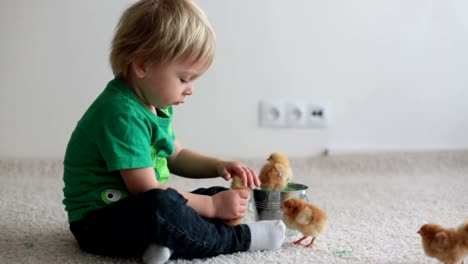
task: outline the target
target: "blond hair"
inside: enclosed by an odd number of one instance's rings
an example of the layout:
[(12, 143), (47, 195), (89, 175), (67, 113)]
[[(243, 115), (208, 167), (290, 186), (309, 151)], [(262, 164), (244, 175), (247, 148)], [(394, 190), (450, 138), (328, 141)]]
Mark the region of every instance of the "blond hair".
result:
[(215, 48), (215, 37), (214, 32), (203, 11), (191, 0), (140, 0), (128, 8), (123, 14), (117, 26), (110, 53), (110, 61), (113, 72), (116, 77), (127, 77), (131, 64), (135, 58), (141, 59), (143, 63), (160, 64), (168, 64), (177, 60), (189, 60), (193, 62), (204, 62), (207, 68), (213, 60)]

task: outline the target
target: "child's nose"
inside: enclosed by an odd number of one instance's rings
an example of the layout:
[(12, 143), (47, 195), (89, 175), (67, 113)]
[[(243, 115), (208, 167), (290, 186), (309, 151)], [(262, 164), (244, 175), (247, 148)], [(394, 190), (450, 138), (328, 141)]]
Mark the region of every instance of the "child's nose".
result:
[(184, 94), (185, 95), (192, 95), (193, 91), (193, 85), (194, 84), (190, 85), (185, 89)]

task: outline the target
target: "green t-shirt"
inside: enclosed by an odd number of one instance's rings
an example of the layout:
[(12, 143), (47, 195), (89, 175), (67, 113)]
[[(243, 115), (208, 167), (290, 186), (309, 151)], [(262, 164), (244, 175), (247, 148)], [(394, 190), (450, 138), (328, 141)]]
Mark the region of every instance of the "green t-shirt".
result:
[(64, 201), (65, 209), (68, 213), (69, 222), (80, 220), (87, 212), (104, 207), (128, 196), (128, 191), (118, 170), (136, 168), (154, 167), (159, 182), (167, 182), (169, 175), (166, 158), (174, 153), (174, 136), (171, 125), (172, 115), (172, 107), (165, 109), (157, 109), (157, 116), (145, 107), (131, 89), (122, 81), (117, 78), (108, 83), (107, 87), (92, 104), (78, 123), (69, 141), (64, 160)]

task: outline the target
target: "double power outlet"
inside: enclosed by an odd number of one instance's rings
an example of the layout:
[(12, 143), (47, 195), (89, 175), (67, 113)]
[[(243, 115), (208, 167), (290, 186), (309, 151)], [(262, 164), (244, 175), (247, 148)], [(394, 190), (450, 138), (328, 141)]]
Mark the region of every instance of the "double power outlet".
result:
[(259, 124), (261, 127), (280, 128), (327, 128), (327, 120), (328, 112), (325, 106), (296, 100), (276, 99), (269, 99), (260, 101), (259, 108)]

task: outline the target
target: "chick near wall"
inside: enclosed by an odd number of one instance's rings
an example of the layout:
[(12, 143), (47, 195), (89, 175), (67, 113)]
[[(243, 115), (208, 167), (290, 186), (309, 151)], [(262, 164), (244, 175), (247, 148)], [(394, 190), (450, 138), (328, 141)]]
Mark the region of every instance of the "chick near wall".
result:
[(277, 192), (283, 190), (287, 186), (288, 182), (292, 179), (293, 175), (289, 160), (287, 156), (278, 152), (276, 152), (271, 154), (267, 160), (267, 163), (263, 165), (260, 171), (259, 176), (261, 183), (260, 187), (264, 190)]

